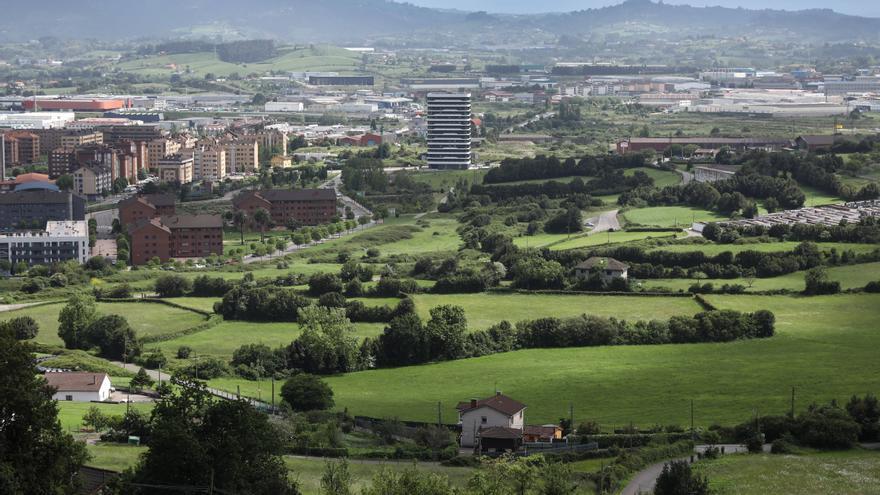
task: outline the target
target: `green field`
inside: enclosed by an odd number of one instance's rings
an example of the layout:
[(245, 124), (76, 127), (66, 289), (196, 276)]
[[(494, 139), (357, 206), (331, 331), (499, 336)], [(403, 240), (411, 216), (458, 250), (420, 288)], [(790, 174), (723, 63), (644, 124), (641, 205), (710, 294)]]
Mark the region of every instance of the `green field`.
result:
[[(649, 250), (650, 251), (685, 252), (701, 251), (710, 257), (725, 252), (736, 254), (743, 251), (776, 252), (791, 251), (801, 243), (787, 240), (782, 242), (773, 242), (738, 244), (694, 243), (669, 244), (658, 246)], [(880, 248), (880, 245), (874, 244), (827, 242), (818, 242), (817, 247), (822, 251), (829, 251), (835, 248), (839, 253), (851, 250), (857, 253), (868, 253)]]
[[(400, 368), (368, 371), (327, 378), (336, 395), (336, 406), (354, 413), (378, 417), (400, 416), (405, 419), (431, 420), (436, 417), (436, 402), (442, 402), (444, 418), (452, 420), (457, 401), (491, 394), (493, 390), (499, 390), (528, 404), (527, 423), (553, 422), (567, 415), (569, 402), (574, 405), (576, 421), (594, 419), (607, 426), (620, 425), (687, 424), (691, 399), (695, 401), (695, 424), (706, 426), (716, 422), (731, 424), (746, 420), (758, 407), (762, 414), (780, 414), (788, 410), (792, 385), (797, 387), (797, 409), (803, 409), (812, 401), (844, 400), (854, 393), (878, 392), (880, 364), (875, 355), (880, 338), (875, 325), (880, 319), (880, 294), (809, 297), (708, 296), (718, 307), (750, 311), (769, 308), (777, 317), (777, 335), (770, 339), (726, 343), (526, 350), (465, 360)], [(638, 308), (647, 298), (631, 303), (629, 308)], [(628, 317), (626, 310), (618, 315)]]
[(766, 494), (783, 495), (806, 495), (849, 494), (872, 495), (880, 494), (880, 451), (855, 450), (853, 451), (814, 453), (804, 455), (773, 455), (769, 454), (751, 455), (728, 455), (715, 460), (698, 462), (695, 470), (708, 478), (714, 493), (720, 495), (762, 495)]
[(87, 450), (91, 457), (85, 464), (88, 466), (120, 472), (135, 465), (138, 461), (140, 455), (149, 449), (145, 446), (136, 446), (124, 444), (106, 443), (101, 442), (96, 444), (87, 444)]
[(616, 231), (618, 232), (599, 233), (592, 235), (578, 237), (550, 246), (550, 250), (564, 250), (588, 247), (594, 247), (611, 244), (616, 244), (654, 238), (672, 239), (677, 236), (681, 236), (684, 234), (679, 234), (663, 232), (638, 232)]
[[(320, 481), (324, 471), (325, 461), (317, 459), (292, 456), (285, 456), (284, 461), (290, 472), (291, 477), (299, 482), (301, 492), (305, 495), (318, 495), (322, 493), (320, 485)], [(404, 470), (413, 466), (413, 461), (388, 461), (384, 462), (349, 460), (349, 472), (352, 476), (352, 493), (359, 493), (365, 486), (369, 484), (375, 474), (384, 468), (396, 471)], [(436, 463), (419, 463), (414, 465), (421, 471), (446, 475), (453, 484), (460, 487), (464, 485), (473, 471), (473, 468), (455, 467), (443, 467)]]
[[(126, 404), (75, 402), (58, 401), (59, 412), (58, 416), (62, 427), (65, 431), (72, 432), (78, 432), (82, 427), (82, 418), (89, 409), (93, 406), (98, 407), (104, 414), (121, 416), (125, 414), (126, 410)], [(153, 403), (132, 403), (129, 407), (148, 413), (152, 409)]]
[[(205, 320), (202, 315), (186, 310), (153, 303), (129, 303), (97, 303), (98, 313), (102, 315), (116, 314), (124, 316), (140, 337), (149, 336), (156, 336), (175, 332), (198, 325)], [(64, 345), (57, 333), (58, 325), (58, 315), (65, 304), (59, 303), (40, 306), (2, 313), (2, 319), (26, 315), (33, 317), (39, 325), (39, 333), (35, 340), (39, 343), (53, 345)]]
[(461, 306), (464, 310), (471, 330), (485, 329), (503, 320), (513, 323), (524, 320), (551, 316), (562, 317), (589, 314), (603, 316), (612, 316), (633, 321), (653, 319), (664, 319), (674, 315), (690, 315), (701, 311), (699, 306), (692, 298), (672, 297), (608, 296), (584, 295), (477, 293), (479, 294), (422, 294), (414, 296), (418, 313), (423, 319), (427, 319), (431, 308), (444, 304)]
[[(736, 279), (647, 279), (639, 281), (643, 287), (650, 289), (667, 288), (674, 290), (686, 290), (697, 281), (702, 284), (712, 283), (716, 289), (725, 284), (738, 284), (746, 286), (747, 290), (760, 291), (768, 291), (785, 289), (792, 291), (802, 291), (805, 286), (804, 278), (806, 271), (799, 271), (777, 277), (755, 279), (753, 286), (749, 288), (746, 280), (740, 278)], [(868, 282), (880, 280), (880, 262), (832, 267), (826, 270), (830, 280), (839, 281), (842, 289), (854, 289), (864, 287)]]
[(629, 176), (634, 175), (636, 171), (641, 171), (646, 173), (649, 177), (653, 178), (655, 187), (661, 188), (674, 185), (681, 183), (682, 177), (678, 172), (663, 170), (652, 167), (638, 167), (640, 168), (628, 169), (626, 170), (625, 175)]
[(696, 207), (676, 206), (662, 206), (658, 207), (652, 207), (631, 209), (623, 213), (623, 216), (627, 222), (646, 226), (667, 227), (690, 227), (693, 222), (705, 222), (725, 220), (728, 218), (718, 213)]
[(801, 184), (799, 186), (806, 196), (804, 206), (807, 207), (818, 206), (830, 204), (837, 204), (845, 202), (845, 200), (835, 195), (829, 194), (812, 187)]

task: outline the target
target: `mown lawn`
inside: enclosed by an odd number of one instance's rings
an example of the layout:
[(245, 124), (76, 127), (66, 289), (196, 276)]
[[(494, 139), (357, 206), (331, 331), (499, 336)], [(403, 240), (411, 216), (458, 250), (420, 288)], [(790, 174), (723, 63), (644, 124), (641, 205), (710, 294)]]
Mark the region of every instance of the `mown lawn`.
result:
[(628, 169), (626, 170), (625, 175), (629, 176), (634, 175), (636, 171), (641, 171), (645, 173), (649, 176), (654, 179), (654, 186), (661, 188), (679, 184), (683, 177), (677, 172), (659, 169), (652, 167), (638, 167), (640, 168)]
[[(647, 279), (639, 281), (643, 287), (650, 289), (667, 288), (674, 290), (686, 290), (697, 281), (702, 284), (711, 283), (717, 289), (726, 284), (739, 284), (747, 287), (747, 290), (758, 291), (767, 291), (785, 289), (792, 291), (802, 291), (805, 286), (805, 271), (799, 271), (777, 277), (769, 278), (755, 278), (752, 288), (748, 287), (747, 281), (741, 278), (733, 279), (706, 279), (702, 280), (688, 279)], [(829, 279), (833, 281), (840, 281), (842, 290), (860, 288), (872, 281), (880, 281), (880, 262), (832, 267), (826, 270)]]
[(715, 460), (698, 462), (695, 466), (697, 472), (707, 477), (714, 492), (719, 495), (735, 494), (740, 495), (806, 495), (845, 494), (880, 495), (880, 451), (854, 450), (852, 451), (813, 453), (805, 455), (774, 455), (770, 454), (750, 455), (728, 455)]
[[(718, 307), (750, 311), (769, 308), (777, 317), (777, 335), (772, 338), (728, 343), (527, 350), (437, 364), (367, 371), (326, 378), (334, 390), (337, 409), (347, 408), (350, 413), (381, 417), (399, 416), (403, 419), (433, 420), (438, 401), (442, 403), (444, 418), (451, 420), (455, 417), (454, 406), (460, 400), (489, 395), (497, 389), (528, 404), (527, 423), (554, 422), (568, 414), (569, 403), (573, 403), (576, 421), (593, 419), (609, 427), (633, 422), (642, 426), (689, 423), (690, 400), (694, 400), (696, 424), (706, 426), (716, 422), (730, 425), (746, 420), (758, 407), (762, 414), (781, 414), (789, 409), (791, 386), (797, 387), (797, 409), (803, 409), (813, 401), (845, 400), (850, 396), (880, 389), (880, 361), (875, 357), (880, 338), (876, 328), (880, 317), (880, 294), (856, 294), (812, 297), (774, 296), (708, 296)], [(636, 310), (645, 298), (627, 305)]]
[[(154, 303), (125, 303), (97, 303), (97, 308), (100, 315), (118, 314), (125, 317), (138, 336), (153, 336), (172, 333), (195, 326), (204, 321), (204, 317), (195, 312)], [(64, 345), (58, 334), (58, 316), (65, 303), (59, 303), (22, 309), (0, 314), (0, 318), (4, 319), (27, 315), (33, 317), (39, 325), (39, 332), (34, 341), (42, 344), (57, 345)]]
[(144, 445), (138, 446), (123, 444), (99, 442), (100, 443), (87, 445), (87, 450), (91, 457), (85, 464), (88, 466), (120, 472), (137, 464), (139, 460), (140, 455), (147, 451), (148, 447)]
[(684, 234), (677, 234), (669, 232), (638, 232), (619, 231), (615, 232), (603, 232), (588, 236), (574, 237), (572, 239), (550, 246), (550, 250), (563, 250), (623, 243), (653, 238), (658, 238), (671, 239)]
[[(744, 251), (775, 252), (792, 251), (801, 243), (792, 241), (784, 241), (782, 242), (750, 243), (744, 244), (724, 244), (708, 243), (704, 244), (692, 243), (671, 244), (654, 247), (648, 251), (686, 252), (700, 251), (711, 257), (726, 251), (735, 254)], [(858, 254), (871, 252), (880, 248), (878, 244), (830, 242), (815, 243), (820, 251), (829, 251), (835, 248), (838, 253), (851, 250)]]
[(413, 297), (415, 301), (418, 314), (424, 319), (428, 319), (430, 308), (441, 305), (456, 305), (464, 308), (470, 330), (485, 329), (503, 320), (513, 323), (524, 320), (551, 316), (562, 317), (586, 314), (615, 317), (632, 321), (667, 318), (674, 315), (691, 315), (701, 311), (699, 306), (692, 298), (672, 297), (607, 296), (591, 295), (478, 293), (474, 294), (420, 294)]
[[(59, 401), (58, 404), (60, 422), (63, 429), (70, 432), (78, 432), (83, 427), (82, 422), (82, 418), (93, 405), (98, 408), (104, 413), (110, 415), (123, 416), (126, 411), (126, 404), (75, 402)], [(129, 407), (143, 412), (148, 413), (152, 410), (153, 403), (132, 403)]]
[(656, 207), (637, 208), (626, 211), (622, 214), (628, 223), (638, 224), (646, 226), (669, 227), (690, 227), (693, 222), (700, 222), (719, 221), (728, 219), (724, 215), (696, 207), (676, 206), (660, 206)]
[(807, 207), (819, 206), (831, 204), (839, 204), (845, 202), (845, 200), (835, 195), (829, 194), (812, 187), (803, 184), (799, 184), (800, 189), (805, 193), (805, 201), (804, 206)]

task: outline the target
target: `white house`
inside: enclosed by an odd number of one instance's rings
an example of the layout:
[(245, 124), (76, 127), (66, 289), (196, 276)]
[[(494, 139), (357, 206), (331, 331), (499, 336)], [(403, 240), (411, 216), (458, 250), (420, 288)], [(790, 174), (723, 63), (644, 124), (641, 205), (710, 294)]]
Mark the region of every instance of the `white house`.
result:
[(459, 423), (461, 427), (461, 447), (475, 447), (481, 430), (493, 429), (495, 431), (500, 428), (515, 434), (517, 429), (521, 438), (524, 425), (524, 415), (525, 405), (498, 392), (493, 396), (482, 400), (472, 399), (468, 402), (462, 402), (458, 404), (457, 409), (459, 413)]
[(52, 398), (58, 401), (72, 401), (81, 402), (104, 401), (108, 400), (111, 392), (111, 383), (109, 377), (104, 373), (76, 372), (52, 372), (44, 374), (49, 386), (57, 389)]
[(577, 278), (585, 278), (589, 277), (593, 270), (598, 270), (605, 282), (608, 282), (613, 279), (618, 278), (626, 280), (628, 277), (628, 272), (629, 266), (613, 258), (599, 257), (591, 257), (575, 266), (575, 270)]

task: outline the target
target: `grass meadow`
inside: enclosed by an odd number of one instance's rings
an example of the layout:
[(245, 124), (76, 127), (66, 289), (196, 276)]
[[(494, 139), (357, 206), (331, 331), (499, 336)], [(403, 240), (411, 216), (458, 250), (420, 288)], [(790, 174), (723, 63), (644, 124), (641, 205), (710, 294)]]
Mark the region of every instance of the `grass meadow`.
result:
[(700, 222), (719, 221), (728, 219), (724, 215), (714, 212), (695, 207), (679, 206), (662, 206), (658, 207), (639, 208), (628, 210), (622, 214), (627, 223), (637, 224), (646, 226), (667, 227), (690, 227), (693, 222)]
[[(58, 403), (59, 414), (58, 414), (63, 430), (73, 433), (79, 432), (82, 427), (82, 418), (93, 405), (98, 408), (104, 413), (110, 415), (123, 416), (126, 411), (126, 404), (101, 403), (77, 402), (73, 402), (59, 401)], [(132, 403), (129, 407), (147, 413), (152, 410), (153, 403)]]
[(639, 232), (617, 231), (616, 232), (600, 233), (593, 235), (585, 235), (551, 245), (550, 249), (555, 251), (591, 247), (596, 247), (605, 245), (618, 244), (648, 239), (673, 239), (684, 234), (679, 234), (663, 232)]
[[(801, 243), (793, 241), (784, 241), (782, 242), (750, 243), (746, 244), (722, 244), (708, 243), (704, 244), (694, 243), (668, 244), (655, 247), (648, 251), (686, 252), (700, 251), (711, 257), (726, 251), (735, 254), (744, 251), (775, 252), (792, 251)], [(829, 251), (835, 248), (839, 253), (851, 250), (858, 254), (871, 252), (880, 249), (880, 245), (872, 244), (828, 242), (818, 242), (817, 246), (820, 251)]]

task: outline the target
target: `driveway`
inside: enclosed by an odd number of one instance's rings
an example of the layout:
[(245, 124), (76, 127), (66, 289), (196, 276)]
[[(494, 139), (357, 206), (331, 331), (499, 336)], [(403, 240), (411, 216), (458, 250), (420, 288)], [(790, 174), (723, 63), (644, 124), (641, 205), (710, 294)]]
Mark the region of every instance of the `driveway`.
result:
[[(620, 493), (620, 495), (636, 495), (653, 493), (656, 482), (663, 469), (666, 464), (676, 460), (680, 461), (685, 460), (690, 461), (692, 457), (682, 457), (653, 464), (638, 472), (634, 476), (626, 486)], [(724, 447), (725, 454), (743, 453), (748, 451), (744, 445), (732, 444), (720, 444), (715, 446), (719, 448)], [(694, 449), (695, 453), (703, 452), (707, 449), (708, 445), (698, 445)], [(765, 451), (769, 451), (769, 444), (764, 446)]]
[(613, 211), (601, 212), (598, 216), (587, 219), (584, 223), (592, 223), (594, 226), (588, 235), (591, 235), (610, 230), (617, 231), (621, 229), (618, 217), (619, 210), (611, 210)]

